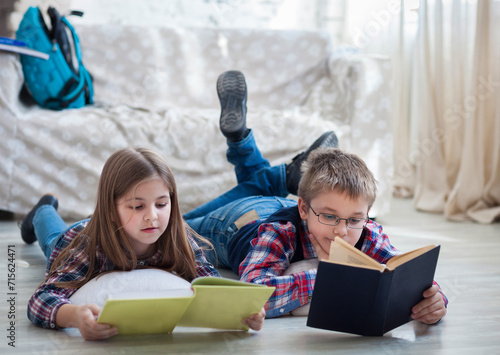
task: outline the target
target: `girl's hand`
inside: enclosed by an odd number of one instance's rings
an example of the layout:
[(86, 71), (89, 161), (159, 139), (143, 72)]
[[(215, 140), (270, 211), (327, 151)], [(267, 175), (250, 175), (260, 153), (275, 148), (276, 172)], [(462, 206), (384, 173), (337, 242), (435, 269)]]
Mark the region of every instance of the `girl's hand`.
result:
[(439, 292), (439, 288), (437, 285), (433, 285), (423, 293), (424, 299), (415, 306), (413, 307), (412, 312), (411, 318), (422, 322), (428, 324), (435, 324), (445, 316), (447, 311), (443, 298)]
[(253, 314), (244, 319), (243, 320), (242, 322), (246, 325), (253, 330), (257, 331), (261, 330), (263, 325), (266, 313), (264, 308), (262, 308), (258, 314)]
[(60, 327), (66, 328), (67, 327), (75, 327), (79, 329), (81, 334), (85, 340), (99, 340), (108, 338), (118, 334), (118, 329), (110, 326), (111, 325), (97, 323), (96, 319), (100, 310), (98, 306), (94, 304), (79, 305), (65, 304), (59, 308), (56, 314), (56, 324)]
[(80, 332), (85, 340), (99, 340), (108, 338), (118, 334), (117, 328), (112, 328), (110, 325), (97, 323), (96, 317), (98, 316), (100, 310), (98, 306), (94, 304), (87, 304), (79, 307), (76, 312), (76, 316), (77, 320), (78, 328)]

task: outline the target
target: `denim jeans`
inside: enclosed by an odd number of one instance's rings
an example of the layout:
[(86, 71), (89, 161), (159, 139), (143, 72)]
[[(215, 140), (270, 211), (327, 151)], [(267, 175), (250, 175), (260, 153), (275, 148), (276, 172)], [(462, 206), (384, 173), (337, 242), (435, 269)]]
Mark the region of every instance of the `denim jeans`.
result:
[(232, 189), (212, 200), (184, 215), (186, 222), (199, 234), (212, 242), (215, 250), (205, 250), (205, 254), (208, 260), (217, 267), (230, 267), (226, 246), (228, 241), (238, 232), (238, 220), (247, 213), (251, 213), (258, 219), (266, 218), (281, 208), (295, 206), (297, 201), (285, 198), (288, 194), (286, 183), (286, 172), (284, 164), (272, 167), (259, 151), (251, 130), (249, 135), (241, 141), (235, 143), (228, 142), (227, 160), (234, 165), (238, 184)]
[(68, 230), (72, 228), (77, 224), (84, 222), (84, 221), (77, 222), (68, 227), (64, 220), (59, 215), (56, 209), (51, 205), (41, 205), (36, 211), (33, 218), (33, 224), (36, 237), (41, 248), (48, 261), (55, 246), (60, 239), (66, 232)]
[[(247, 213), (253, 211), (252, 215), (256, 216), (260, 219), (266, 218), (281, 208), (295, 206), (297, 201), (285, 198), (288, 194), (286, 183), (286, 172), (284, 163), (273, 168), (260, 152), (256, 144), (252, 130), (247, 137), (238, 143), (228, 142), (227, 160), (234, 165), (238, 184), (233, 188), (220, 196), (183, 215), (186, 222), (199, 234), (212, 242), (214, 249), (205, 251), (207, 259), (214, 265), (220, 267), (230, 267), (226, 247), (227, 243), (238, 231), (237, 221)], [(41, 248), (48, 260), (55, 246), (64, 233), (82, 221), (76, 223), (68, 227), (52, 205), (42, 205), (36, 212), (33, 219), (33, 223), (38, 241)]]

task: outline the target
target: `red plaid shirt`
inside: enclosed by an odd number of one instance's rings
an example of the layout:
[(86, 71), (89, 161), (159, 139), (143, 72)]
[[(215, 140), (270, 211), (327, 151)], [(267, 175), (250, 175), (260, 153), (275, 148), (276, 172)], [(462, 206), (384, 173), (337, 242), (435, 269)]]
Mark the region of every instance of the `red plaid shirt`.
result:
[[(294, 248), (296, 237), (295, 226), (290, 222), (284, 223), (275, 222), (263, 224), (259, 227), (258, 236), (252, 240), (252, 247), (249, 253), (240, 265), (239, 272), (241, 281), (251, 282), (276, 287), (275, 291), (266, 304), (266, 317), (272, 317), (280, 316), (308, 303), (313, 291), (317, 269), (303, 271), (284, 276), (285, 271), (289, 266), (295, 252)], [(364, 228), (365, 237), (361, 251), (381, 263), (385, 263), (394, 256), (400, 253), (397, 249), (392, 246), (387, 235), (383, 233), (382, 226), (370, 220)], [(308, 235), (307, 223), (303, 220), (299, 233), (302, 245), (304, 259), (318, 258)], [(446, 305), (448, 299), (443, 295)]]

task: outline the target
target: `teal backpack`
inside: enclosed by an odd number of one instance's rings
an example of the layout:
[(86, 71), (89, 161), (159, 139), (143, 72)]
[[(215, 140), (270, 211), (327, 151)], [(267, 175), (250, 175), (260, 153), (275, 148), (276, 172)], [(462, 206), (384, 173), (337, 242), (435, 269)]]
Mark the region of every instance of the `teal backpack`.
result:
[[(30, 7), (25, 13), (16, 33), (16, 39), (26, 43), (27, 47), (50, 55), (48, 60), (22, 54), (20, 58), (24, 77), (24, 89), (40, 107), (57, 110), (69, 108), (79, 108), (93, 103), (93, 90), (92, 79), (82, 62), (80, 46), (78, 37), (74, 29), (67, 19), (59, 14), (55, 8), (49, 7), (48, 12), (51, 22), (51, 29), (48, 28), (38, 7)], [(73, 15), (83, 16), (82, 12), (72, 12)], [(72, 41), (68, 38), (67, 30), (71, 33)]]

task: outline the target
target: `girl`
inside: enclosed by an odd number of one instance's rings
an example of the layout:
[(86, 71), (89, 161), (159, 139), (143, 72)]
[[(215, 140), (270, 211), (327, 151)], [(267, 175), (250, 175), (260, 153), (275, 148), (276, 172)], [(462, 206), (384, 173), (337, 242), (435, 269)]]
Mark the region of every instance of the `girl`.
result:
[[(106, 339), (117, 334), (117, 329), (105, 324), (96, 323), (96, 317), (100, 310), (95, 304), (72, 305), (69, 298), (76, 290), (101, 273), (117, 270), (125, 271), (147, 267), (159, 268), (176, 274), (189, 281), (199, 276), (220, 276), (218, 272), (206, 259), (194, 238), (210, 245), (208, 241), (198, 235), (184, 222), (179, 207), (175, 179), (167, 164), (159, 155), (148, 149), (125, 148), (114, 153), (104, 165), (98, 188), (96, 208), (91, 218), (77, 223), (68, 228), (57, 212), (58, 202), (53, 195), (44, 195), (21, 223), (21, 232), (23, 240), (28, 243), (38, 241), (48, 260), (46, 277), (28, 303), (28, 317), (34, 324), (49, 328), (77, 327), (86, 340)], [(261, 330), (265, 314), (263, 308), (260, 313), (252, 315), (242, 321), (254, 330)]]

